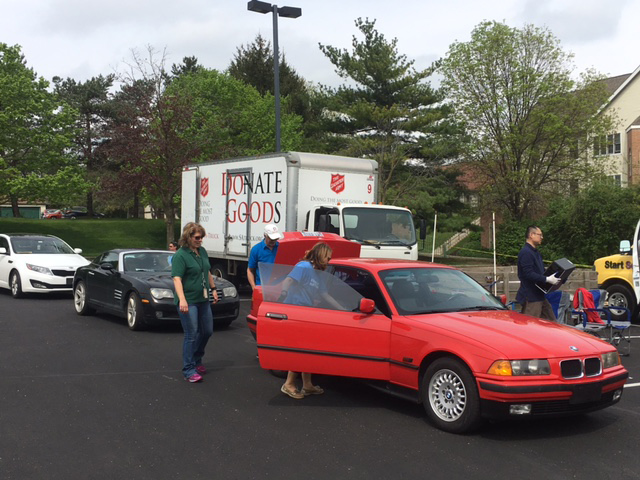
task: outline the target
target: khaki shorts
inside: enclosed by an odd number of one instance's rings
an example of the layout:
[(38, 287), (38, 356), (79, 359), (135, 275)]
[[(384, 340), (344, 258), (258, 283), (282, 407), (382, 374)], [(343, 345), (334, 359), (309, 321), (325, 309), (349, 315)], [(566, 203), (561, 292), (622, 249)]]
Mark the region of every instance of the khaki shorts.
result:
[(555, 314), (551, 305), (548, 300), (545, 300), (533, 302), (525, 302), (522, 309), (522, 313), (532, 316), (553, 321), (557, 321)]

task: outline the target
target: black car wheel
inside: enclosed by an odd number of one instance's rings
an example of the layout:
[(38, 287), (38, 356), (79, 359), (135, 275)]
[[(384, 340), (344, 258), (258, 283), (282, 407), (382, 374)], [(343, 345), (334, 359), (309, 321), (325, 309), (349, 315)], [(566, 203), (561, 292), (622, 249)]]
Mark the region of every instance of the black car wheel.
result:
[(19, 298), (23, 297), (23, 293), (21, 285), (21, 280), (20, 276), (18, 272), (14, 270), (10, 276), (10, 285), (11, 295), (15, 298)]
[(610, 312), (611, 312), (612, 320), (621, 321), (627, 320), (627, 313), (625, 310), (615, 309), (616, 306), (627, 308), (632, 314), (636, 306), (635, 294), (628, 287), (618, 284), (613, 284), (606, 289), (608, 293), (608, 300)]
[(440, 358), (433, 362), (424, 373), (421, 392), (423, 404), (429, 419), (433, 424), (442, 430), (453, 433), (465, 433), (477, 428), (481, 421), (479, 397), (475, 379), (466, 366), (459, 360), (452, 358)]
[(87, 291), (85, 283), (83, 281), (79, 281), (74, 288), (74, 292), (73, 296), (74, 300), (74, 306), (77, 314), (82, 316), (87, 315), (94, 313), (94, 309), (88, 306), (87, 297)]
[(138, 295), (133, 291), (129, 296), (127, 301), (126, 310), (126, 316), (127, 322), (129, 329), (135, 331), (140, 330), (144, 328), (143, 313), (143, 309), (142, 304)]

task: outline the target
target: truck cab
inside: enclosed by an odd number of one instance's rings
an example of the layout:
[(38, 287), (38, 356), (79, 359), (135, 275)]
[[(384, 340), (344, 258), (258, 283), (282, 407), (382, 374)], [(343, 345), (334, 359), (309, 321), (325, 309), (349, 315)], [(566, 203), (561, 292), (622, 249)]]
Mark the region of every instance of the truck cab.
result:
[[(599, 258), (593, 263), (598, 276), (598, 287), (607, 291), (609, 306), (613, 307), (618, 306), (628, 309), (631, 313), (633, 318), (637, 318), (637, 313), (640, 295), (640, 266), (638, 258), (638, 240), (640, 225), (640, 220), (635, 229), (633, 244), (626, 240), (621, 241), (618, 254)], [(612, 314), (615, 320), (626, 320), (626, 311), (612, 309)]]
[(368, 258), (404, 258), (412, 260), (418, 260), (418, 247), (416, 233), (411, 212), (405, 208), (386, 205), (360, 204), (356, 205), (316, 205), (306, 214), (306, 231), (335, 233), (346, 239), (361, 244), (361, 257)]

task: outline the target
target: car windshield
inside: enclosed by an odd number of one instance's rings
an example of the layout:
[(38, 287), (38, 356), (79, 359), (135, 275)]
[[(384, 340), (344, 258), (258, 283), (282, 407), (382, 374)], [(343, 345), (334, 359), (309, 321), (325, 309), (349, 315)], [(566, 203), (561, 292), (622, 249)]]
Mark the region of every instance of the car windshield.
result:
[(403, 268), (383, 271), (379, 274), (383, 283), (399, 312), (404, 315), (444, 312), (490, 310), (502, 310), (506, 308), (499, 300), (474, 280), (459, 270), (439, 268)]
[(365, 244), (386, 245), (412, 245), (416, 243), (416, 235), (411, 213), (405, 210), (394, 210), (379, 208), (348, 207), (343, 210), (345, 237)]
[(22, 236), (18, 237), (12, 237), (11, 240), (13, 251), (18, 254), (74, 254), (73, 249), (62, 240), (56, 237), (36, 236)]
[(171, 272), (171, 258), (173, 257), (173, 253), (169, 252), (132, 252), (123, 255), (124, 272)]

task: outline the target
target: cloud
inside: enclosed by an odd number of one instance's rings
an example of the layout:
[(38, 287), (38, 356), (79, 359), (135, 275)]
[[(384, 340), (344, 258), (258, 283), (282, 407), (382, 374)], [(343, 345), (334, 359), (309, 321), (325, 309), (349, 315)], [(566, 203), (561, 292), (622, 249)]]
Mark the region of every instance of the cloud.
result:
[(521, 19), (531, 24), (548, 27), (555, 36), (562, 39), (566, 43), (594, 43), (603, 39), (613, 38), (617, 35), (625, 5), (631, 0), (620, 0), (614, 4), (597, 0), (527, 0), (521, 15)]
[(45, 2), (38, 16), (39, 22), (38, 26), (42, 33), (75, 37), (93, 36), (97, 32), (107, 30), (116, 38), (120, 32), (130, 29), (150, 30), (154, 29), (159, 31), (178, 22), (189, 20), (195, 21), (208, 15), (214, 8), (204, 0), (191, 0), (187, 2), (180, 2), (165, 0), (112, 0), (99, 4), (84, 0), (50, 0)]

